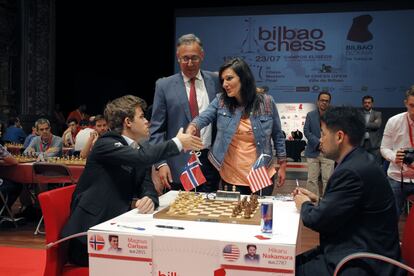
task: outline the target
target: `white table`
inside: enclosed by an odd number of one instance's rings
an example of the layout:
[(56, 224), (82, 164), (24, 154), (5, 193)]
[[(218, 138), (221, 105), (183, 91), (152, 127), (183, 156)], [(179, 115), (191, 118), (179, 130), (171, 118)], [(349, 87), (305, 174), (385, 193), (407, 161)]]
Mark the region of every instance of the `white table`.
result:
[[(154, 219), (152, 215), (137, 214), (137, 210), (132, 210), (122, 215), (93, 227), (88, 231), (90, 276), (110, 275), (125, 276), (132, 275), (177, 276), (212, 275), (217, 276), (224, 275), (228, 276), (261, 275), (294, 275), (295, 269), (295, 258), (300, 216), (296, 209), (293, 201), (283, 201), (275, 200), (272, 196), (259, 201), (274, 201), (273, 234), (267, 235), (262, 234), (258, 225), (249, 225), (176, 220)], [(253, 244), (257, 246), (257, 252), (260, 256), (259, 262), (251, 263), (244, 260), (247, 244)], [(177, 195), (177, 191), (172, 191), (160, 197), (160, 209), (167, 207)], [(108, 235), (117, 235), (119, 239), (120, 251), (109, 250), (110, 245), (108, 239)], [(155, 225), (161, 225), (179, 227), (184, 229), (159, 228)], [(223, 252), (225, 247), (231, 249), (231, 254)], [(140, 230), (129, 228), (138, 226)]]

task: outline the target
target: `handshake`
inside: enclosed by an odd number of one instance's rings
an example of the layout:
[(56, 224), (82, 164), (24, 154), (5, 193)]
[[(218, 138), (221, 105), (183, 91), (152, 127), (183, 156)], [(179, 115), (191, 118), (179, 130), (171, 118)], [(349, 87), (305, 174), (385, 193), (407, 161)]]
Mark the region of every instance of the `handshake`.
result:
[(184, 151), (193, 150), (198, 151), (204, 148), (201, 138), (192, 133), (187, 129), (186, 133), (183, 132), (183, 128), (180, 128), (176, 136), (177, 139), (179, 139), (183, 147)]

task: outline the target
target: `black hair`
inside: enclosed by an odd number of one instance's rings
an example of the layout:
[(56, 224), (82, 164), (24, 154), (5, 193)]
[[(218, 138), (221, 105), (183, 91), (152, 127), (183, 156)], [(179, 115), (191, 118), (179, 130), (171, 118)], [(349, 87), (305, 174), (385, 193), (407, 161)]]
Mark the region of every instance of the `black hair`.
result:
[(348, 135), (350, 142), (352, 146), (358, 146), (363, 138), (365, 131), (365, 121), (362, 115), (361, 111), (353, 107), (338, 106), (328, 108), (326, 112), (321, 116), (320, 120), (325, 123), (327, 128), (330, 130), (337, 131), (341, 130)]
[(329, 101), (331, 101), (331, 97), (332, 98), (330, 93), (327, 91), (321, 91), (318, 95), (318, 101), (320, 99), (321, 95), (328, 95), (329, 97)]
[(363, 95), (362, 102), (363, 102), (367, 99), (371, 99), (372, 104), (374, 102), (374, 98), (373, 97), (369, 95), (365, 95), (364, 97)]
[[(239, 58), (235, 58), (227, 61), (220, 67), (219, 74), (221, 86), (221, 89), (223, 93), (222, 100), (223, 98), (224, 103), (229, 109), (233, 113), (235, 109), (241, 105), (245, 107), (244, 114), (249, 114), (252, 109), (253, 111), (257, 97), (256, 90), (256, 86), (254, 77), (248, 65), (243, 59)], [(231, 68), (237, 75), (240, 79), (240, 95), (242, 102), (240, 105), (234, 97), (229, 97), (225, 91), (223, 87), (223, 83), (222, 74), (227, 68)]]
[(252, 244), (248, 244), (246, 247), (248, 251), (249, 247), (255, 247), (253, 248), (257, 249), (256, 245)]

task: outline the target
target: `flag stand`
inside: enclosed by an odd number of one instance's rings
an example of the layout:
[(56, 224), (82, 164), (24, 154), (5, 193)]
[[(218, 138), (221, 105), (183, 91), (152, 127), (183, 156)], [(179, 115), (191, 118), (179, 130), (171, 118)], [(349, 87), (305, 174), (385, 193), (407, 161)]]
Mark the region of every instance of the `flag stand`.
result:
[(262, 190), (264, 189), (260, 189), (259, 194), (259, 198), (264, 198), (264, 196), (262, 194)]

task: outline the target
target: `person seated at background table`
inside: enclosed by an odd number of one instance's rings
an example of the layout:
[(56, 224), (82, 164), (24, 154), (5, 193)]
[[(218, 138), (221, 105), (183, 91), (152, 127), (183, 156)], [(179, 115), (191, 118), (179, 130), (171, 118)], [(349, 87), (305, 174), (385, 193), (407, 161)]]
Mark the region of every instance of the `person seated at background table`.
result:
[(34, 126), (32, 126), (32, 131), (26, 138), (23, 145), (23, 149), (27, 148), (31, 142), (34, 137), (38, 136), (36, 129), (36, 127)]
[(82, 120), (79, 125), (80, 129), (76, 136), (75, 140), (75, 144), (74, 148), (75, 152), (80, 152), (84, 147), (90, 136), (90, 133), (94, 131), (94, 127), (95, 121), (94, 123), (95, 116), (91, 116), (88, 120)]
[(69, 119), (73, 119), (73, 118), (77, 120), (77, 122), (79, 122), (83, 120), (88, 120), (89, 116), (86, 112), (87, 106), (86, 108), (86, 104), (81, 104), (78, 108), (70, 112), (67, 118), (66, 122), (68, 123), (71, 120)]
[[(270, 156), (266, 162), (267, 167), (273, 166), (272, 140), (276, 153), (277, 161), (280, 166), (278, 173), (278, 186), (282, 186), (285, 182), (286, 168), (286, 157), (285, 140), (282, 133), (280, 119), (272, 96), (265, 93), (257, 93), (254, 77), (247, 63), (238, 57), (224, 63), (219, 70), (222, 93), (218, 94), (205, 111), (204, 111), (189, 124), (186, 132), (194, 134), (214, 121), (217, 125), (217, 132), (215, 140), (209, 154), (209, 159), (219, 172), (224, 185), (236, 185), (236, 190), (244, 194), (252, 194), (247, 177), (253, 165), (262, 153)], [(262, 195), (271, 195), (275, 185), (271, 185), (262, 190)]]
[(39, 136), (34, 137), (28, 147), (24, 150), (24, 154), (32, 154), (36, 156), (41, 160), (44, 158), (51, 157), (62, 156), (62, 140), (60, 137), (56, 136), (51, 133), (51, 126), (49, 121), (44, 118), (39, 118), (35, 123), (36, 130)]
[(70, 118), (67, 124), (69, 126), (68, 127), (64, 132), (62, 136), (63, 146), (65, 147), (69, 147), (73, 148), (75, 145), (76, 140), (76, 136), (79, 130), (78, 121), (74, 118)]
[(4, 122), (0, 121), (0, 144), (3, 145), (4, 145), (4, 139), (3, 139), (5, 132), (5, 126)]
[[(365, 131), (365, 121), (360, 111), (350, 107), (335, 107), (327, 110), (321, 117), (321, 151), (324, 156), (337, 162), (337, 166), (328, 181), (324, 195), (321, 199), (315, 194), (303, 188), (297, 188), (293, 193), (296, 206), (300, 213), (304, 225), (320, 234), (320, 246), (296, 257), (296, 275), (333, 275), (336, 265), (347, 255), (358, 252), (368, 252), (383, 255), (396, 260), (400, 260), (400, 250), (398, 224), (395, 201), (391, 188), (381, 167), (377, 165), (375, 159), (365, 149), (358, 147)], [(389, 264), (377, 260), (365, 259), (359, 259), (348, 262), (341, 271), (340, 275), (400, 275), (399, 269)]]
[(4, 135), (3, 138), (4, 141), (14, 143), (23, 144), (24, 141), (26, 137), (26, 134), (23, 129), (21, 125), (20, 119), (17, 117), (10, 117), (8, 121), (8, 126)]
[[(84, 171), (80, 178), (73, 195), (71, 205), (71, 214), (61, 233), (62, 237), (66, 237), (76, 233), (87, 231), (90, 227), (122, 214), (129, 210), (134, 196), (138, 197), (135, 206), (140, 213), (152, 213), (158, 205), (158, 197), (151, 179), (151, 165), (158, 161), (178, 154), (183, 150), (197, 150), (203, 147), (202, 140), (198, 137), (183, 133), (182, 128), (173, 139), (154, 145), (150, 145), (146, 142), (141, 145), (139, 143), (149, 137), (149, 123), (144, 116), (146, 105), (145, 101), (135, 96), (127, 95), (116, 99), (106, 105), (104, 115), (112, 131), (106, 132), (96, 142), (88, 158)], [(69, 262), (82, 266), (88, 266), (87, 239), (85, 236), (69, 240)]]
[[(20, 194), (22, 190), (22, 185), (21, 183), (17, 183), (7, 179), (1, 179), (0, 177), (0, 190), (5, 198), (7, 197), (7, 206), (11, 209), (12, 206)], [(4, 146), (0, 145), (0, 166), (4, 166), (17, 165), (18, 163), (17, 159), (16, 159), (8, 152)], [(1, 210), (3, 206), (3, 202), (0, 202), (0, 208)]]
[(94, 115), (93, 126), (93, 131), (89, 133), (89, 137), (85, 144), (80, 153), (80, 157), (83, 158), (87, 158), (93, 146), (97, 140), (100, 136), (108, 131), (108, 127), (106, 119), (101, 115), (100, 114), (95, 116)]

